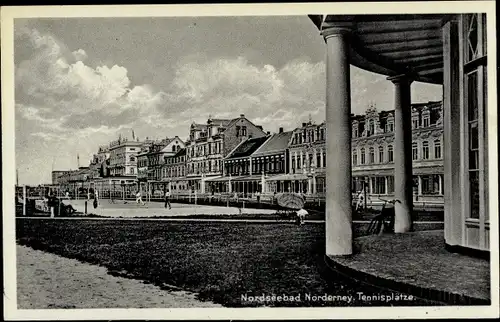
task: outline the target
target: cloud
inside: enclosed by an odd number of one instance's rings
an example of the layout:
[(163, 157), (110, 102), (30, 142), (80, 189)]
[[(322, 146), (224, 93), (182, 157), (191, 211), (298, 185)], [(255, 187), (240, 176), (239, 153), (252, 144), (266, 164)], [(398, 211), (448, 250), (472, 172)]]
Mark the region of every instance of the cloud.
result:
[(78, 50), (72, 52), (74, 58), (78, 61), (82, 61), (86, 59), (87, 57), (87, 56), (86, 52), (82, 49), (78, 49)]
[[(163, 84), (136, 84), (130, 79), (127, 67), (114, 64), (95, 66), (84, 48), (69, 48), (54, 36), (41, 33), (37, 30), (22, 27), (15, 30), (15, 44), (16, 154), (20, 166), (36, 168), (39, 173), (50, 172), (48, 158), (57, 157), (60, 168), (74, 168), (75, 155), (79, 153), (83, 160), (95, 153), (98, 146), (108, 143), (120, 134), (130, 134), (133, 128), (139, 138), (157, 138), (177, 135), (184, 139), (192, 122), (205, 122), (209, 115), (219, 118), (233, 118), (243, 114), (256, 124), (261, 125), (268, 131), (277, 131), (279, 127), (292, 130), (310, 117), (318, 123), (325, 121), (325, 62), (309, 62), (307, 58), (293, 60), (279, 66), (274, 66), (268, 62), (252, 63), (244, 57), (209, 58), (203, 55), (187, 55), (174, 62), (172, 82)], [(351, 68), (352, 111), (359, 114), (373, 100), (379, 109), (392, 109), (393, 87), (384, 77)], [(424, 99), (433, 95), (431, 91), (426, 91), (417, 98)]]
[(56, 123), (67, 130), (81, 129), (91, 126), (97, 126), (113, 124), (118, 126), (117, 122), (127, 123), (150, 110), (154, 110), (155, 106), (161, 103), (162, 96), (158, 93), (154, 93), (147, 85), (131, 87), (131, 82), (126, 68), (119, 65), (90, 67), (83, 62), (87, 57), (86, 52), (82, 49), (71, 51), (52, 36), (40, 34), (37, 30), (24, 30), (18, 33), (28, 39), (24, 43), (24, 51), (34, 51), (30, 58), (19, 63), (16, 69), (16, 102), (23, 104), (29, 103), (31, 110), (24, 111), (20, 116), (28, 118), (36, 116), (42, 124), (47, 124), (48, 128)]
[(194, 62), (186, 62), (182, 65), (178, 66), (173, 84), (167, 97), (168, 108), (162, 110), (164, 116), (169, 116), (174, 112), (181, 111), (180, 115), (188, 125), (193, 120), (204, 121), (210, 114), (214, 116), (232, 118), (244, 113), (250, 120), (255, 120), (271, 131), (277, 130), (279, 126), (294, 127), (298, 124), (297, 113), (302, 114), (306, 111), (317, 113), (318, 108), (324, 110), (324, 86), (318, 86), (318, 82), (324, 78), (324, 64), (301, 61), (293, 61), (278, 69), (268, 64), (259, 66), (250, 64), (243, 56), (232, 59), (216, 59), (202, 63)]

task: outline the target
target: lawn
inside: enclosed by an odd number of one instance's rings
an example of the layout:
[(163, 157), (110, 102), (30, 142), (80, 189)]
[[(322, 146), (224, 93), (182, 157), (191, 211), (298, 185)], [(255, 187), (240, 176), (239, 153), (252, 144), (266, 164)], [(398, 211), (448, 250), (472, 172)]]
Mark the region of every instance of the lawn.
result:
[[(199, 299), (212, 301), (230, 307), (254, 306), (263, 304), (243, 301), (242, 296), (282, 294), (291, 295), (305, 294), (318, 295), (352, 295), (354, 301), (348, 305), (430, 305), (422, 300), (385, 302), (376, 300), (369, 302), (359, 300), (357, 292), (371, 292), (366, 286), (334, 274), (324, 265), (324, 226), (317, 224), (300, 227), (286, 223), (261, 224), (253, 223), (174, 222), (129, 220), (72, 220), (18, 219), (16, 227), (17, 243), (85, 262), (101, 265), (107, 268), (111, 274), (134, 278), (166, 288), (173, 286), (198, 293)], [(304, 301), (299, 303), (292, 302), (265, 302), (269, 306), (348, 306), (346, 301)], [(359, 235), (361, 225), (356, 225), (354, 234)]]

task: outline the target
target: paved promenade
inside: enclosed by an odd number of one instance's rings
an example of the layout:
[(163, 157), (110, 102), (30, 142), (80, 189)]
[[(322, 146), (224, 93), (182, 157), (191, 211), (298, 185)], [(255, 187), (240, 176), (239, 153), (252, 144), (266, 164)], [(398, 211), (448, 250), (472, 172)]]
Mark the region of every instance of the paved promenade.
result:
[[(92, 213), (97, 215), (109, 217), (143, 217), (166, 216), (178, 216), (201, 215), (227, 215), (250, 214), (274, 214), (277, 210), (246, 208), (241, 208), (241, 213), (239, 208), (188, 204), (172, 203), (172, 209), (165, 209), (163, 202), (149, 202), (144, 205), (138, 204), (133, 201), (129, 201), (117, 200), (113, 203), (110, 199), (105, 199), (100, 201), (98, 208), (93, 208), (90, 201), (88, 205), (88, 213)], [(85, 208), (85, 200), (71, 200), (70, 203), (80, 212), (84, 212)]]
[(167, 291), (150, 284), (145, 284), (138, 280), (112, 276), (108, 274), (107, 269), (100, 266), (87, 264), (73, 259), (66, 258), (53, 254), (18, 245), (16, 249), (17, 255), (17, 300), (19, 309), (54, 309), (111, 308), (177, 308), (200, 307), (221, 307), (220, 305), (207, 301), (201, 301), (196, 298), (196, 294), (183, 291)]

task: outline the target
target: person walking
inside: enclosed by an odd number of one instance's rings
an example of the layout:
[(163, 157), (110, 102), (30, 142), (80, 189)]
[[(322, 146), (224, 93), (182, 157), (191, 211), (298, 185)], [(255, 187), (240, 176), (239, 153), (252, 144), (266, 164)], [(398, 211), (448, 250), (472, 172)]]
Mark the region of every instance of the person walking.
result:
[(171, 194), (169, 190), (170, 189), (166, 189), (164, 199), (165, 202), (164, 207), (167, 208), (167, 205), (170, 210), (171, 208), (170, 200)]
[(137, 204), (141, 203), (144, 207), (145, 204), (142, 199), (142, 195), (140, 190), (139, 189), (136, 195), (136, 202)]

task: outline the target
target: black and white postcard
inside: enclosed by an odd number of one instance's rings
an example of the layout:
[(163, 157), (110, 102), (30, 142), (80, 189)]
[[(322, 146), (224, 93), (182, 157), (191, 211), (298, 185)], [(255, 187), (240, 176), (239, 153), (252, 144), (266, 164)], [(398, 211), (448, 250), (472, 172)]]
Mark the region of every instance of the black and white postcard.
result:
[(5, 319), (237, 319), (416, 318), (499, 317), (497, 122), (496, 69), (496, 18), (494, 1), (205, 5), (1, 7), (2, 93), (3, 232)]

